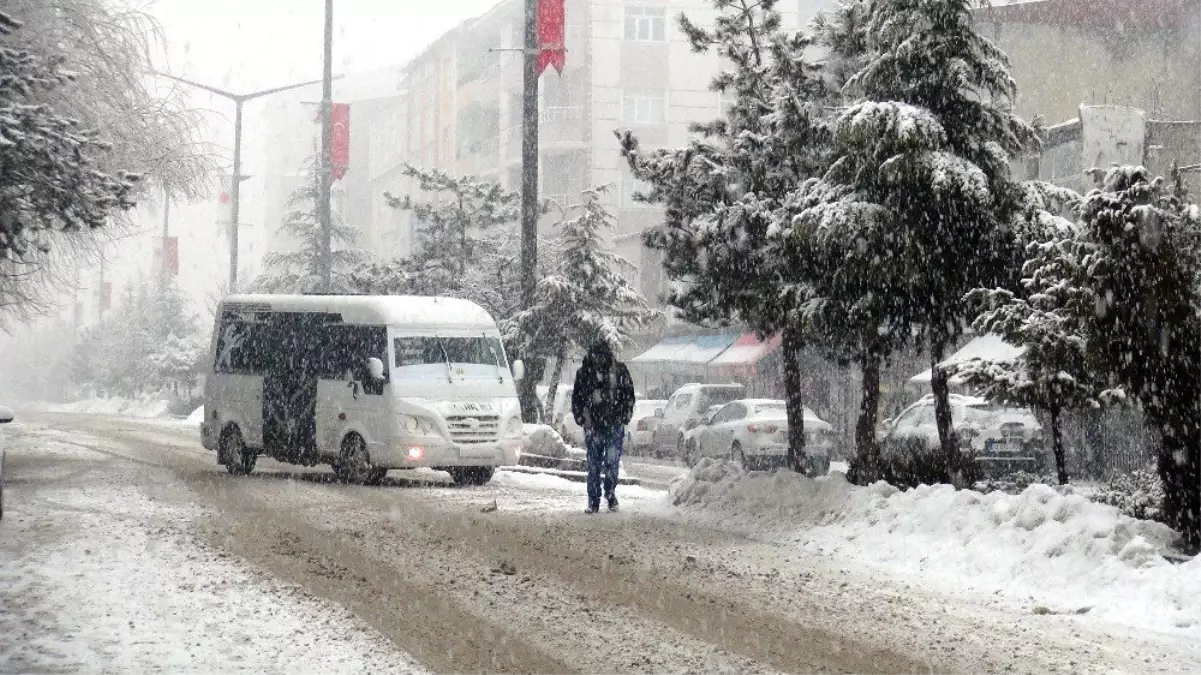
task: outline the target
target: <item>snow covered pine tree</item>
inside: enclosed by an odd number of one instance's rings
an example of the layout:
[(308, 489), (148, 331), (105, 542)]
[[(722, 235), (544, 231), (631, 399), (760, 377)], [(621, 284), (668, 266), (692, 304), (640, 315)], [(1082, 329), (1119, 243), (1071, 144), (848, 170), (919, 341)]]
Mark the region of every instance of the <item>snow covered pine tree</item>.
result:
[[(807, 298), (804, 281), (791, 283), (789, 293), (781, 292), (782, 281), (807, 273), (807, 268), (771, 249), (767, 239), (773, 215), (784, 197), (803, 181), (821, 170), (824, 161), (821, 118), (824, 85), (813, 67), (802, 58), (811, 41), (803, 35), (782, 33), (777, 0), (712, 0), (716, 15), (713, 30), (704, 30), (681, 15), (680, 26), (697, 53), (714, 51), (734, 65), (714, 78), (710, 88), (731, 97), (723, 119), (692, 126), (701, 137), (682, 148), (644, 152), (631, 132), (616, 132), (633, 175), (650, 186), (641, 199), (665, 205), (664, 226), (647, 231), (645, 240), (648, 247), (663, 251), (665, 271), (677, 284), (666, 300), (692, 322), (727, 325), (739, 320), (763, 335), (782, 331), (789, 436), (788, 461), (791, 470), (804, 471), (804, 409), (798, 353), (807, 338), (798, 307)], [(784, 100), (780, 115), (773, 115), (776, 100)]]
[(555, 398), (565, 361), (571, 352), (586, 349), (601, 340), (615, 349), (629, 342), (630, 331), (646, 326), (659, 315), (622, 273), (629, 263), (616, 254), (605, 251), (601, 234), (613, 228), (615, 220), (599, 200), (606, 188), (602, 187), (581, 193), (581, 203), (568, 209), (576, 217), (563, 220), (558, 225), (563, 247), (561, 260), (553, 273), (537, 281), (534, 306), (518, 313), (505, 323), (506, 340), (518, 346), (523, 354), (550, 354), (556, 360), (544, 409), (549, 410)]
[[(318, 291), (322, 287), (323, 231), (318, 211), (320, 176), (317, 158), (312, 156), (307, 163), (305, 183), (291, 193), (287, 201), (288, 210), (276, 233), (299, 244), (295, 251), (272, 251), (263, 258), (264, 271), (251, 283), (251, 290), (259, 292), (294, 294)], [(370, 258), (365, 251), (351, 248), (358, 240), (359, 234), (357, 228), (345, 222), (340, 213), (335, 210), (331, 214), (331, 254), (330, 287), (333, 292), (348, 292), (352, 290), (351, 275), (362, 268)]]
[(860, 101), (843, 112), (836, 135), (837, 162), (811, 193), (827, 203), (820, 219), (843, 223), (843, 240), (861, 246), (883, 245), (871, 258), (889, 261), (872, 293), (890, 296), (875, 301), (902, 315), (890, 317), (881, 331), (892, 325), (916, 328), (930, 349), (940, 442), (951, 479), (961, 475), (964, 465), (953, 433), (946, 372), (937, 366), (946, 348), (958, 338), (969, 320), (964, 295), (977, 287), (1010, 287), (1019, 268), (1023, 246), (1011, 230), (1022, 192), (1008, 174), (1008, 157), (1036, 144), (1035, 131), (1007, 108), (1016, 94), (1006, 55), (974, 30), (970, 0), (882, 0), (869, 4), (865, 29), (867, 53), (864, 66), (846, 82), (845, 92)]

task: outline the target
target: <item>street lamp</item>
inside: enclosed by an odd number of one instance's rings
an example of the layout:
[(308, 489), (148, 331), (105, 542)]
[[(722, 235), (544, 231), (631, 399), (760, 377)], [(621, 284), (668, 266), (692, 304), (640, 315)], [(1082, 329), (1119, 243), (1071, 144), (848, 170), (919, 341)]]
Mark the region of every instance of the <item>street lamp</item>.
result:
[[(155, 71), (157, 75), (200, 89), (233, 101), (236, 107), (233, 170), (231, 190), (232, 211), (230, 229), (230, 250), (229, 293), (236, 293), (237, 285), (239, 240), (238, 235), (239, 223), (241, 168), (241, 147), (243, 112), (243, 104), (254, 99), (290, 90), (322, 83), (324, 80), (314, 80), (242, 94), (238, 94), (183, 78)], [(331, 79), (340, 79), (340, 75)]]

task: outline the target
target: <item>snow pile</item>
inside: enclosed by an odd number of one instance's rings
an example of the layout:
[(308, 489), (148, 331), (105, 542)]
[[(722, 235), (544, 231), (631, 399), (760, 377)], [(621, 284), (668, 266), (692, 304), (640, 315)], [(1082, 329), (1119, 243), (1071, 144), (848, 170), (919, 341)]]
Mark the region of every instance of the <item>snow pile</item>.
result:
[[(672, 481), (669, 487), (669, 494), (675, 506), (700, 508), (706, 511), (717, 512), (731, 520), (756, 527), (776, 527), (781, 523), (797, 523), (820, 524), (844, 513), (855, 488), (840, 475), (832, 478), (811, 479), (793, 472), (746, 472), (736, 463), (702, 458), (691, 472)], [(886, 484), (879, 484), (884, 488), (891, 490)]]
[(184, 421), (186, 424), (190, 425), (199, 426), (204, 418), (204, 406), (200, 406), (189, 415)]
[(558, 459), (566, 458), (568, 454), (568, 447), (560, 435), (551, 426), (535, 424), (523, 424), (523, 441), (522, 454), (527, 455), (531, 454)]
[(746, 473), (731, 463), (702, 462), (687, 476), (673, 483), (670, 492), (674, 503), (704, 517), (719, 517), (724, 524), (811, 552), (864, 563), (917, 582), (953, 592), (977, 592), (987, 597), (1043, 607), (1052, 612), (1088, 611), (1088, 616), (1155, 630), (1201, 633), (1201, 559), (1175, 565), (1162, 557), (1177, 536), (1161, 523), (1129, 518), (1111, 506), (1094, 503), (1086, 497), (1039, 484), (1014, 495), (998, 491), (987, 494), (945, 486), (926, 486), (903, 492), (881, 482), (868, 487), (852, 486), (840, 474), (814, 480), (783, 471), (776, 474)]
[(100, 398), (86, 399), (66, 404), (57, 404), (50, 406), (51, 411), (76, 413), (118, 415), (145, 418), (154, 418), (167, 416), (171, 407), (171, 400), (153, 396), (140, 399), (108, 398)]

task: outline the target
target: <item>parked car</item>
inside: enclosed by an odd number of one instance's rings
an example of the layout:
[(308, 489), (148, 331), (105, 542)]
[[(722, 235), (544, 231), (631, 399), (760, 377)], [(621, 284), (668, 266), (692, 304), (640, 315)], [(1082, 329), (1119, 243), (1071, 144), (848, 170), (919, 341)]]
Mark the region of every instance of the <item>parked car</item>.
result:
[(635, 454), (642, 454), (648, 451), (650, 447), (654, 429), (658, 421), (657, 413), (667, 405), (667, 400), (638, 400), (635, 404), (633, 415), (630, 423), (627, 427), (624, 448), (626, 452), (631, 452)]
[[(1043, 428), (1030, 409), (1002, 406), (978, 397), (951, 394), (950, 399), (953, 424), (964, 450), (972, 455), (985, 475), (1002, 475), (1016, 471), (1040, 472), (1047, 467), (1047, 454), (1043, 442)], [(940, 447), (935, 415), (935, 398), (930, 394), (908, 407), (894, 420), (888, 423), (881, 442), (881, 449), (885, 456), (917, 450), (935, 451)]]
[[(707, 422), (698, 427), (688, 438), (686, 452), (687, 461), (691, 466), (701, 457), (720, 457), (739, 462), (748, 470), (763, 470), (781, 467), (786, 464), (789, 433), (785, 401), (775, 399), (745, 399), (726, 404)], [(823, 475), (828, 472), (834, 443), (834, 430), (832, 425), (821, 419), (809, 408), (804, 408), (805, 453), (809, 475)]]
[[(3, 471), (5, 452), (5, 441), (3, 431), (0, 429), (0, 519), (3, 519), (3, 490), (4, 482)], [(13, 412), (5, 406), (0, 406), (0, 425), (11, 423), (14, 418)]]
[(652, 447), (655, 454), (661, 456), (671, 456), (683, 458), (685, 449), (684, 438), (685, 432), (695, 427), (707, 410), (712, 406), (722, 405), (745, 397), (745, 387), (738, 384), (701, 384), (691, 383), (681, 387), (670, 397), (652, 434)]
[(681, 459), (690, 467), (695, 465), (699, 459), (695, 451), (697, 440), (697, 436), (711, 424), (714, 417), (722, 408), (724, 404), (712, 405), (706, 410), (695, 424), (684, 431), (681, 442), (684, 449), (681, 454)]

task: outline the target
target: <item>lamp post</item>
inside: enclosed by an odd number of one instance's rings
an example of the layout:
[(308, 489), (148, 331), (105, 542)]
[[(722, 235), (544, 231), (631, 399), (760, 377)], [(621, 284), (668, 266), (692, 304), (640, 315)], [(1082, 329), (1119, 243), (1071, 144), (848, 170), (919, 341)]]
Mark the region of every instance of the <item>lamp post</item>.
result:
[(242, 94), (235, 93), (165, 73), (156, 72), (157, 75), (203, 90), (235, 102), (235, 132), (233, 166), (233, 174), (231, 182), (231, 203), (229, 293), (235, 293), (237, 289), (239, 238), (240, 183), (243, 178), (241, 174), (241, 145), (243, 122), (243, 105), (248, 101), (289, 90), (296, 89), (321, 83), (329, 79), (309, 81)]

